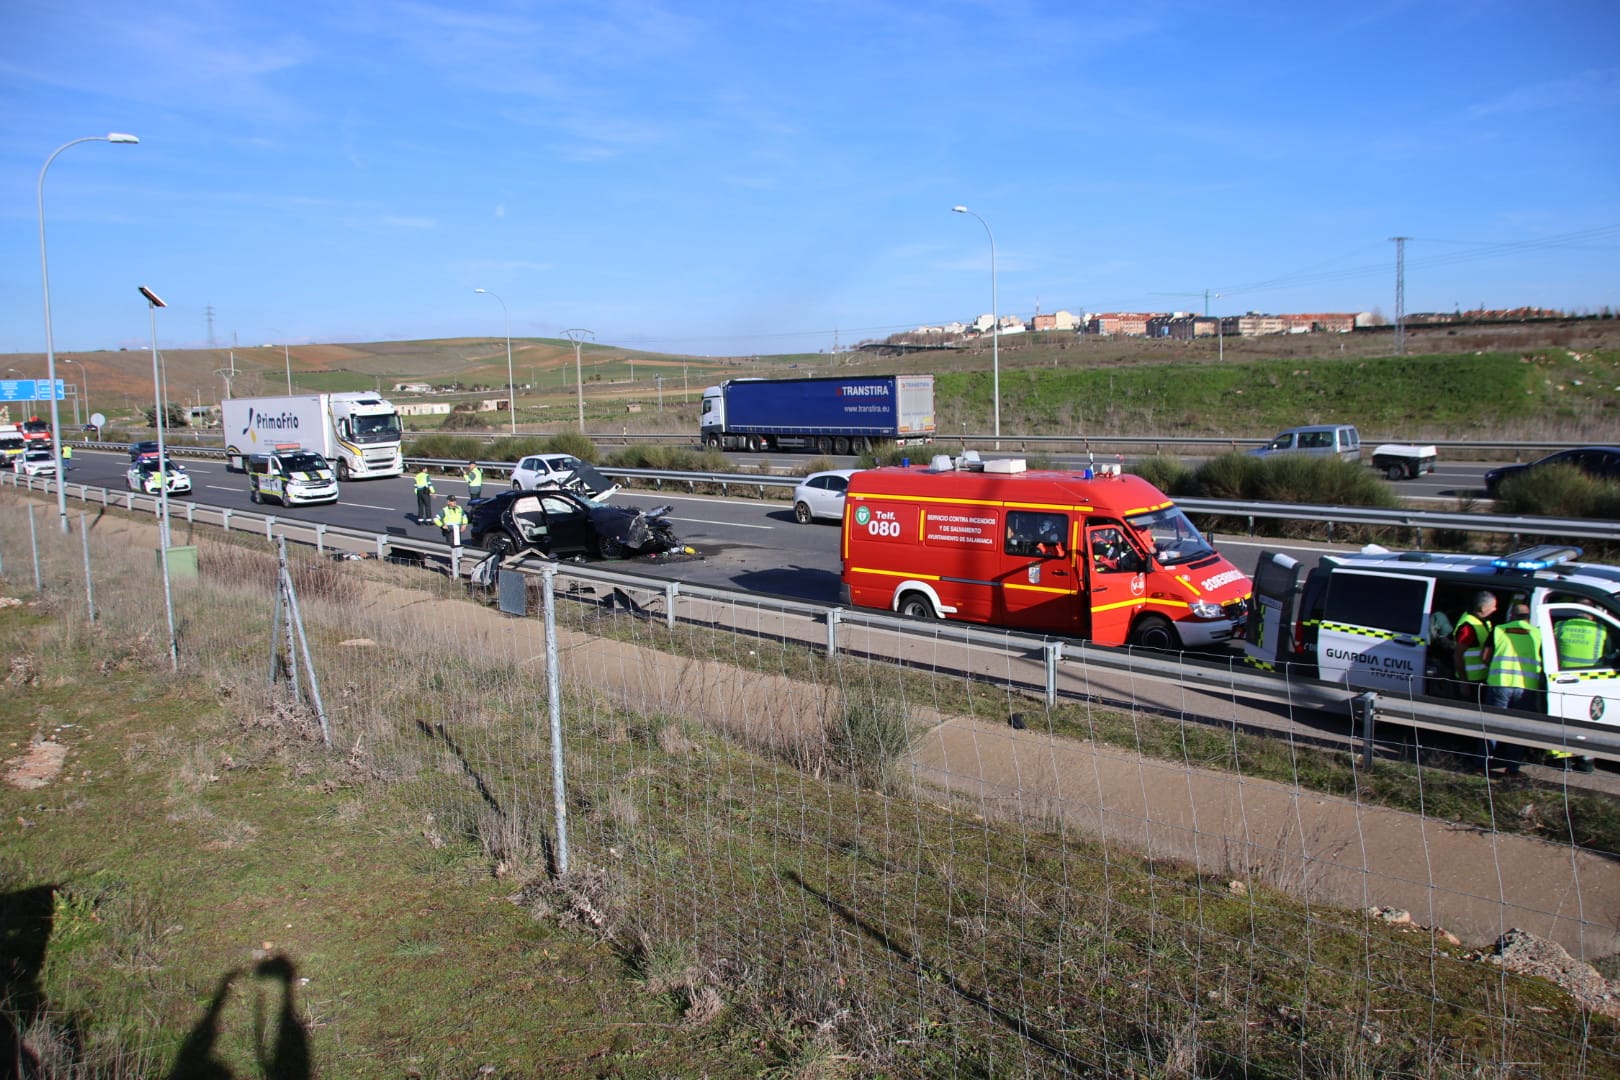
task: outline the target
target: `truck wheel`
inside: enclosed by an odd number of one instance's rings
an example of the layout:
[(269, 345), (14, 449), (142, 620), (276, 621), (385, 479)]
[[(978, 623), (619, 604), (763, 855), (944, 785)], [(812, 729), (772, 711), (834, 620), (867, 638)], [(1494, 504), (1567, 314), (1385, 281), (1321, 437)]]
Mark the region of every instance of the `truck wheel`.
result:
[(755, 453), (763, 452), (764, 446), (764, 441), (761, 437), (757, 436), (748, 436), (745, 442), (745, 447), (748, 452)]
[(1133, 628), (1129, 639), (1131, 644), (1146, 648), (1168, 651), (1178, 651), (1182, 648), (1179, 636), (1170, 622), (1159, 616), (1146, 616), (1139, 620)]
[(809, 506), (802, 502), (797, 502), (794, 508), (794, 516), (797, 523), (802, 524), (809, 524), (812, 520), (812, 515)]
[(1407, 474), (1407, 469), (1405, 465), (1400, 463), (1392, 463), (1387, 466), (1385, 470), (1386, 477), (1391, 481), (1398, 481), (1405, 478)]
[(823, 436), (816, 439), (816, 449), (819, 454), (827, 455), (832, 453), (832, 442), (830, 437)]
[(899, 614), (907, 618), (920, 619), (935, 619), (935, 612), (931, 603), (924, 594), (916, 592), (908, 592), (901, 598), (898, 609)]
[(711, 450), (720, 450), (722, 443), (721, 437), (717, 434), (710, 434), (704, 440), (704, 445)]
[(337, 474), (340, 482), (349, 482), (351, 478), (350, 470), (346, 461), (340, 460), (337, 465)]
[(239, 451), (235, 446), (227, 447), (226, 472), (246, 471), (245, 464)]
[(845, 437), (835, 437), (833, 440), (833, 451), (835, 455), (848, 455), (850, 447), (849, 444), (849, 439)]

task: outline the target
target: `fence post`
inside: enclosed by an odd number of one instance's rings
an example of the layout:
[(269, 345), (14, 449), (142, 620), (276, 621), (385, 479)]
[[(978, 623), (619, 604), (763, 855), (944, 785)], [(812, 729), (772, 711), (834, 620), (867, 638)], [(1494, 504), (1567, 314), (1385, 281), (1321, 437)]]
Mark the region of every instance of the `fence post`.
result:
[(1360, 723), (1363, 746), (1363, 767), (1370, 770), (1374, 763), (1374, 741), (1376, 722), (1376, 709), (1377, 693), (1368, 691), (1357, 695), (1352, 699), (1353, 714)]
[(556, 869), (558, 877), (567, 877), (568, 871), (567, 817), (562, 734), (559, 667), (555, 612), (555, 579), (557, 568), (554, 563), (548, 563), (542, 569), (543, 599), (544, 610), (543, 617), (552, 755), (554, 814), (556, 834)]
[(34, 507), (31, 502), (28, 506), (28, 517), (34, 576), (36, 593), (42, 593), (43, 585), (37, 537), (37, 532), (34, 514)]
[(677, 599), (679, 592), (679, 582), (671, 581), (666, 583), (665, 588), (666, 628), (671, 631), (675, 629), (677, 621), (676, 612)]
[(88, 533), (85, 514), (81, 512), (80, 519), (80, 529), (84, 561), (88, 621), (94, 622), (96, 617), (94, 605), (93, 590), (93, 584)]
[(1045, 701), (1048, 709), (1054, 708), (1057, 703), (1057, 684), (1058, 668), (1063, 652), (1063, 643), (1059, 641), (1051, 641), (1044, 646), (1045, 662)]
[(324, 556), (324, 538), (328, 527), (325, 522), (317, 523), (315, 531), (316, 535), (316, 546), (318, 555)]

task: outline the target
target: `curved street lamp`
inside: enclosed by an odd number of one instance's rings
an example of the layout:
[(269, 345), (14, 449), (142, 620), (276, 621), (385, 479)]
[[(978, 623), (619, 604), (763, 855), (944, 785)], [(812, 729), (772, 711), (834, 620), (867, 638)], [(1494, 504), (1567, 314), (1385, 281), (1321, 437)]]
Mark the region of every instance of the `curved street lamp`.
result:
[(496, 299), (502, 305), (506, 337), (506, 346), (509, 375), (509, 411), (512, 435), (516, 436), (516, 417), (515, 380), (513, 372), (509, 317), (506, 304), (498, 295), (484, 288), (474, 288), (475, 293), (488, 295)]
[(170, 538), (169, 463), (165, 441), (165, 422), (166, 402), (160, 379), (159, 360), (155, 329), (155, 310), (168, 305), (150, 289), (143, 285), (137, 289), (148, 304), (153, 368), (155, 411), (154, 419), (157, 431), (160, 516), (160, 555), (169, 637), (169, 650), (173, 667), (177, 672), (179, 667), (173, 608), (169, 561)]
[(37, 196), (46, 342), (47, 383), (51, 397), (51, 432), (57, 472), (56, 478), (57, 498), (60, 530), (65, 534), (69, 532), (65, 495), (65, 478), (61, 456), (60, 419), (55, 387), (56, 381), (49, 286), (43, 194), (46, 172), (57, 156), (70, 147), (89, 141), (136, 144), (140, 141), (136, 135), (114, 132), (104, 136), (84, 137), (72, 140), (59, 147), (48, 156), (40, 170), (37, 186)]
[(995, 449), (999, 450), (1000, 427), (999, 370), (999, 320), (994, 237), (989, 225), (979, 214), (962, 205), (958, 205), (951, 208), (953, 212), (966, 214), (975, 218), (985, 227), (990, 244), (990, 263), (992, 287), (993, 349), (993, 383), (992, 394), (993, 398)]

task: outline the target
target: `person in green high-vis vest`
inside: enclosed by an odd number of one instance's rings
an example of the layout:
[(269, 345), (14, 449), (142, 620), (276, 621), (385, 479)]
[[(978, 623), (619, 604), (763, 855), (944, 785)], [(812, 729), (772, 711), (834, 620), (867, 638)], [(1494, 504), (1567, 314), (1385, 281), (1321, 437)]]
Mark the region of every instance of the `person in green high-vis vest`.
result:
[(432, 498), (434, 490), (431, 477), (427, 467), (423, 466), (415, 476), (415, 490), (417, 511), (416, 516), (417, 524), (427, 524), (433, 519)]
[[(1536, 709), (1542, 678), (1540, 631), (1531, 622), (1529, 605), (1517, 601), (1511, 607), (1508, 620), (1495, 628), (1490, 639), (1483, 703), (1489, 707), (1501, 709)], [(1506, 775), (1519, 776), (1523, 752), (1521, 747), (1505, 744), (1492, 748), (1492, 755), (1504, 762)]]
[(1482, 590), (1474, 595), (1469, 610), (1459, 617), (1454, 634), (1455, 652), (1453, 667), (1457, 678), (1461, 681), (1461, 697), (1467, 701), (1478, 702), (1488, 669), (1485, 657), (1492, 634), (1490, 619), (1497, 609), (1497, 599), (1491, 592)]

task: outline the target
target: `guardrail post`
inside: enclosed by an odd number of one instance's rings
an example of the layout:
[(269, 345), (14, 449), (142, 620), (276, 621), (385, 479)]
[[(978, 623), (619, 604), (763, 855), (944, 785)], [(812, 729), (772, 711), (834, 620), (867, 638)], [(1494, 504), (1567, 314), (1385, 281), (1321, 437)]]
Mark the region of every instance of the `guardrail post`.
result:
[(1329, 519), (1326, 523), (1327, 541), (1329, 543), (1333, 542), (1333, 522)]
[(380, 562), (386, 558), (387, 550), (387, 540), (386, 536), (382, 534), (378, 534), (375, 538), (376, 548), (376, 557)]
[(1352, 700), (1352, 710), (1354, 716), (1360, 725), (1363, 744), (1363, 768), (1370, 770), (1374, 763), (1374, 740), (1376, 724), (1376, 711), (1377, 693), (1368, 691), (1357, 695)]
[(232, 511), (228, 508), (221, 508), (221, 528), (228, 533), (230, 530), (230, 520)]
[(274, 526), (277, 519), (273, 516), (266, 516), (265, 521), (265, 533), (267, 540), (274, 540)]
[(676, 605), (679, 592), (679, 582), (670, 581), (665, 584), (666, 629), (673, 631), (676, 625)]
[(315, 531), (317, 552), (318, 556), (324, 556), (324, 538), (328, 527), (326, 523), (317, 523)]
[(196, 504), (193, 502), (188, 502), (184, 504), (186, 509), (186, 521), (189, 526), (195, 524), (195, 512)]
[(838, 651), (838, 644), (837, 640), (838, 628), (842, 620), (842, 608), (833, 607), (827, 610), (826, 637), (826, 652), (829, 657), (835, 656)]
[(1255, 526), (1254, 522), (1255, 520), (1253, 515), (1249, 515), (1247, 518), (1248, 528), (1248, 535), (1252, 538), (1255, 534)]
[(1058, 667), (1063, 655), (1063, 644), (1060, 640), (1046, 643), (1043, 650), (1045, 657), (1045, 701), (1048, 709), (1054, 708), (1057, 703), (1057, 679)]

